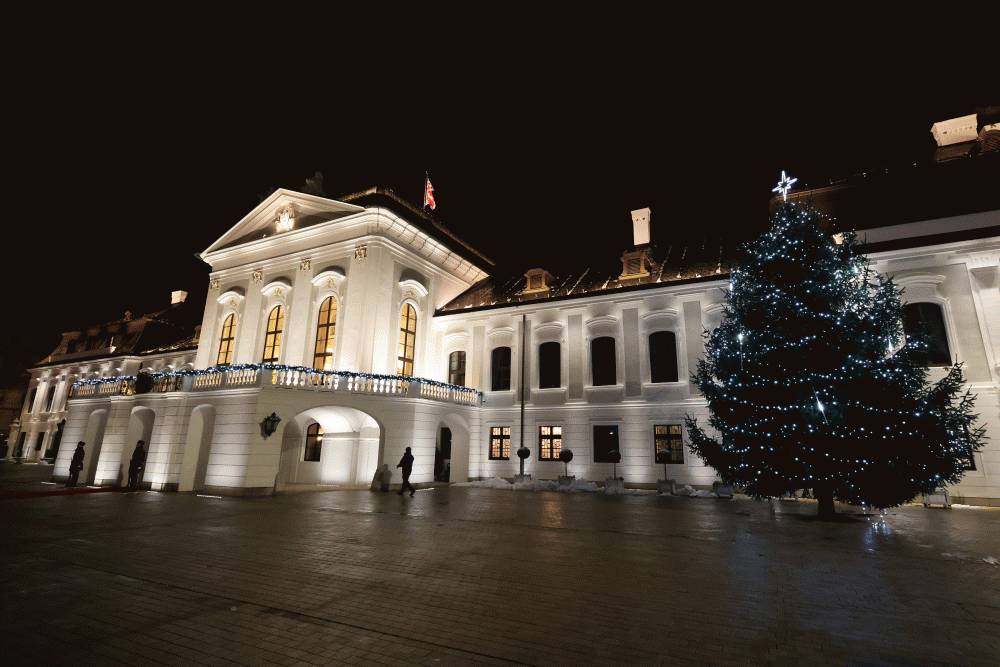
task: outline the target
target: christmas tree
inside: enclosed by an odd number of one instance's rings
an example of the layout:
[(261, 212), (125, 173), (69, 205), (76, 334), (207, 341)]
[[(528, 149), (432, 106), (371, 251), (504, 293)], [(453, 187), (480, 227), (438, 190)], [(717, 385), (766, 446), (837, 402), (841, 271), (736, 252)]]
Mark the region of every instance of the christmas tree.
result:
[(872, 270), (852, 233), (831, 238), (819, 213), (808, 205), (786, 202), (779, 205), (767, 232), (743, 248), (743, 258), (733, 273), (721, 325), (707, 336), (706, 353), (693, 376), (708, 403), (715, 438), (690, 417), (686, 420), (692, 449), (729, 484), (740, 486), (755, 498), (773, 497), (804, 488), (814, 489), (821, 517), (834, 515), (834, 500), (883, 508), (899, 505), (940, 486), (958, 482), (971, 455), (983, 445), (983, 429), (975, 425), (974, 397), (962, 390), (962, 365), (956, 362), (939, 381), (929, 382), (926, 361), (927, 343), (918, 335), (904, 335), (900, 291), (891, 280)]

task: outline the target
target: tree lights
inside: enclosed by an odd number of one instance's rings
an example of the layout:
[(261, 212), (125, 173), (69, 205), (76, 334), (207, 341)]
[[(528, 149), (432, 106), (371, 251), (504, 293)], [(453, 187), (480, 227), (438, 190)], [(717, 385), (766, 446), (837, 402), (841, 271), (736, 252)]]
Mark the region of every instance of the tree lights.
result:
[(820, 515), (832, 515), (834, 500), (883, 508), (897, 505), (961, 478), (966, 460), (982, 446), (984, 430), (975, 425), (974, 396), (961, 393), (962, 365), (955, 363), (943, 379), (930, 384), (920, 353), (927, 348), (921, 337), (904, 335), (899, 291), (892, 281), (874, 272), (858, 249), (854, 234), (843, 234), (840, 244), (833, 242), (814, 208), (787, 202), (780, 204), (768, 231), (744, 248), (744, 256), (732, 280), (720, 326), (707, 336), (706, 353), (693, 376), (708, 402), (711, 415), (708, 422), (718, 435), (709, 435), (691, 416), (687, 420), (692, 449), (720, 474), (725, 483), (739, 485), (756, 498), (776, 496), (802, 488), (813, 488), (820, 503)]

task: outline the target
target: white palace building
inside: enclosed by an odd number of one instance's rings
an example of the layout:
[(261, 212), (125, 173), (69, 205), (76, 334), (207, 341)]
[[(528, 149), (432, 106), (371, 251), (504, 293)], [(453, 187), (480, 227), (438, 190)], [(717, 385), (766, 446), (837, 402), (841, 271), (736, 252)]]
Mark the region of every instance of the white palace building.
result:
[[(508, 281), (492, 277), (492, 262), (433, 219), (386, 190), (375, 189), (334, 200), (287, 190), (274, 192), (201, 254), (212, 270), (204, 310), (175, 292), (170, 308), (65, 334), (57, 348), (31, 371), (28, 399), (10, 435), (10, 457), (52, 463), (55, 480), (65, 479), (76, 441), (87, 443), (81, 484), (122, 485), (137, 440), (150, 443), (143, 481), (146, 488), (234, 495), (263, 495), (298, 488), (368, 488), (384, 462), (393, 472), (406, 446), (414, 448), (416, 485), (515, 475), (519, 467), (516, 450), (522, 443), (532, 451), (524, 469), (538, 479), (561, 475), (560, 449), (574, 451), (569, 473), (590, 481), (611, 477), (610, 451), (623, 454), (618, 469), (629, 485), (650, 486), (664, 476), (704, 489), (715, 480), (714, 471), (688, 452), (681, 426), (685, 414), (706, 417), (705, 403), (688, 377), (703, 349), (703, 331), (718, 325), (734, 243), (655, 249), (649, 245), (650, 209), (631, 212), (635, 246), (624, 253), (619, 270), (608, 276), (587, 271), (556, 277), (540, 267)], [(1000, 504), (1000, 208), (954, 215), (880, 225), (840, 218), (845, 227), (859, 227), (874, 264), (904, 286), (908, 321), (919, 321), (935, 336), (936, 364), (961, 359), (990, 439), (951, 494), (967, 503)], [(849, 185), (792, 193), (823, 202)], [(182, 324), (193, 311), (201, 327)]]

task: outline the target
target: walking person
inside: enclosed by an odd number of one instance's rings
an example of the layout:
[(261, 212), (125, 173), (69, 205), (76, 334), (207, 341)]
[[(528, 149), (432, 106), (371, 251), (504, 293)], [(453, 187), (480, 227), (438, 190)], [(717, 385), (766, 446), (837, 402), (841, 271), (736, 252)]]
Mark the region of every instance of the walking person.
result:
[(145, 444), (143, 440), (139, 440), (131, 458), (129, 467), (128, 484), (128, 489), (131, 490), (138, 488), (140, 479), (145, 466), (147, 451), (146, 453)]
[(410, 484), (409, 480), (414, 462), (414, 458), (411, 452), (411, 447), (406, 447), (405, 452), (399, 463), (396, 467), (402, 469), (403, 484), (397, 494), (401, 496), (408, 487), (412, 498), (415, 493), (415, 488)]
[(71, 488), (77, 485), (80, 472), (83, 469), (85, 453), (84, 448), (85, 444), (83, 441), (79, 441), (74, 452), (69, 469), (69, 476), (65, 485), (66, 488)]

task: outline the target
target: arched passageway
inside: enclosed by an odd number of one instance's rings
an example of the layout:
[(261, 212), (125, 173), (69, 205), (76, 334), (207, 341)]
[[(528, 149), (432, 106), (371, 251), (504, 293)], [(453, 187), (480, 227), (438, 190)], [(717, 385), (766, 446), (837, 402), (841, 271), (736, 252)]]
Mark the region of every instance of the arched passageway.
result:
[(185, 441), (178, 485), (179, 492), (204, 490), (205, 483), (215, 422), (215, 409), (213, 405), (198, 405), (192, 412)]
[[(83, 469), (79, 478), (82, 483), (89, 485), (94, 484), (99, 459), (103, 442), (108, 415), (108, 409), (99, 409), (93, 411), (88, 418), (83, 437), (85, 457)], [(74, 450), (77, 443), (73, 443)]]
[[(124, 485), (128, 484), (129, 467), (131, 458), (139, 440), (144, 441), (147, 454), (146, 467), (150, 466), (149, 454), (151, 450), (151, 439), (155, 418), (155, 413), (153, 409), (147, 407), (139, 406), (134, 409), (130, 416), (121, 458), (121, 464), (119, 472), (119, 484)], [(138, 482), (142, 485), (142, 475)]]
[(284, 430), (281, 455), (275, 488), (276, 492), (314, 488), (369, 488), (379, 465), (384, 447), (384, 430), (375, 419), (368, 414), (354, 408), (338, 406), (323, 406), (307, 410), (293, 417)]

